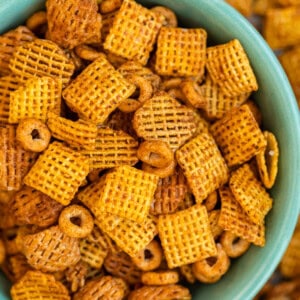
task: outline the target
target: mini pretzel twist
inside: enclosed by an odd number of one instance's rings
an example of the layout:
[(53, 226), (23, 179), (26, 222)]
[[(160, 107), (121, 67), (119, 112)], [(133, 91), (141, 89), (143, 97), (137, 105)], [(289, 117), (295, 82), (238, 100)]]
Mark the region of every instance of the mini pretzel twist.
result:
[(229, 231), (224, 231), (221, 236), (220, 241), (221, 244), (225, 252), (226, 252), (229, 257), (234, 258), (238, 257), (245, 253), (248, 249), (250, 247), (250, 243), (247, 241), (243, 239), (238, 237)]
[(146, 272), (142, 274), (141, 279), (142, 283), (146, 285), (163, 285), (176, 284), (179, 280), (179, 275), (177, 271), (169, 270), (165, 270), (167, 271)]

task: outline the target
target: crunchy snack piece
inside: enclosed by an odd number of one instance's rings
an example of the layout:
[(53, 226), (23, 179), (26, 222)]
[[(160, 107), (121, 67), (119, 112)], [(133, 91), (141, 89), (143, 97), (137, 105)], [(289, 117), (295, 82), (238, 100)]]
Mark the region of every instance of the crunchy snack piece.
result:
[(201, 203), (209, 194), (227, 182), (229, 174), (226, 164), (214, 140), (210, 134), (202, 133), (184, 145), (176, 152), (176, 156), (178, 163), (183, 170), (197, 203)]
[(153, 48), (157, 34), (163, 23), (163, 17), (142, 6), (134, 1), (130, 0), (124, 0), (119, 10), (114, 19), (113, 24), (104, 42), (104, 49), (129, 60), (134, 60), (144, 65), (148, 62), (149, 55)]
[(119, 10), (108, 13), (102, 15), (102, 19), (101, 36), (102, 42), (104, 42), (113, 24), (114, 19), (118, 11)]
[(278, 0), (253, 0), (253, 3), (252, 7), (253, 13), (258, 15), (263, 16), (266, 14), (267, 10), (271, 8), (278, 7)]
[(265, 228), (264, 224), (256, 224), (251, 221), (240, 205), (235, 199), (232, 193), (228, 187), (222, 187), (219, 191), (221, 199), (221, 211), (218, 224), (225, 230), (229, 230), (230, 231), (237, 236), (246, 240), (258, 246), (264, 247), (265, 243)]
[(216, 249), (214, 240), (210, 230), (209, 222), (207, 212), (204, 206), (199, 204), (197, 204), (187, 209), (168, 215), (161, 215), (158, 219), (158, 229), (159, 235), (169, 268), (185, 265), (208, 257), (216, 254)]
[(167, 27), (162, 27), (158, 35), (155, 63), (155, 70), (159, 75), (176, 76), (202, 76), (204, 73), (204, 69), (206, 61), (206, 44), (207, 34), (205, 30), (200, 28), (195, 29), (191, 29)]
[(249, 106), (245, 104), (240, 107), (233, 109), (229, 112), (221, 119), (215, 122), (211, 127), (211, 132), (217, 143), (229, 167), (241, 164), (249, 160), (263, 149), (266, 147), (266, 141), (263, 134), (256, 121)]
[(2, 265), (5, 260), (6, 256), (6, 252), (4, 243), (2, 239), (0, 239), (0, 265)]
[(39, 157), (37, 161), (27, 174), (24, 180), (25, 184), (38, 190), (44, 193), (60, 203), (67, 206), (73, 198), (79, 187), (89, 172), (88, 160), (82, 155), (58, 142), (53, 142)]
[(223, 228), (217, 223), (219, 223), (220, 211), (219, 209), (216, 209), (209, 212), (208, 215), (210, 226), (211, 231), (213, 236), (215, 240), (222, 234), (223, 230)]
[(166, 27), (176, 27), (178, 26), (178, 22), (176, 14), (170, 9), (168, 7), (162, 6), (155, 6), (151, 8), (151, 11), (153, 11), (156, 13), (161, 14), (164, 18), (163, 26)]
[(45, 36), (45, 35), (47, 28), (47, 16), (46, 11), (42, 10), (41, 10), (32, 14), (26, 21), (26, 27), (36, 34), (38, 36)]
[(148, 173), (156, 175), (161, 178), (165, 178), (170, 176), (174, 174), (176, 166), (176, 162), (174, 159), (165, 167), (155, 167), (151, 165), (144, 162), (142, 164), (142, 170)]
[(300, 4), (300, 1), (298, 0), (277, 0), (278, 4), (279, 4), (283, 6), (287, 6), (298, 5)]
[(6, 190), (10, 191), (15, 190), (19, 190), (22, 186), (24, 177), (30, 169), (33, 164), (36, 160), (37, 154), (32, 152), (26, 151), (17, 143), (16, 136), (16, 127), (12, 125), (4, 125), (0, 127), (0, 164), (1, 168), (0, 177), (0, 187), (2, 190)]
[(138, 136), (143, 138), (146, 140), (161, 140), (167, 142), (174, 151), (190, 138), (191, 138), (196, 131), (197, 127), (197, 119), (193, 110), (181, 104), (167, 94), (162, 92), (161, 94), (156, 96), (145, 102), (143, 106), (135, 112), (133, 120), (133, 126)]
[(226, 0), (226, 2), (232, 6), (242, 14), (246, 17), (247, 17), (251, 16), (252, 12), (252, 4), (253, 0)]
[(143, 284), (148, 285), (163, 285), (176, 284), (179, 280), (179, 274), (177, 271), (173, 270), (161, 270), (159, 271), (154, 271), (144, 272), (141, 277), (141, 280)]
[(101, 28), (102, 24), (101, 15), (97, 13), (98, 8), (96, 0), (74, 0), (70, 1), (60, 0), (47, 0), (46, 3), (49, 37), (53, 41), (63, 48), (67, 48), (71, 49), (80, 44), (89, 43), (98, 43), (101, 39)]
[(128, 300), (137, 300), (141, 299), (154, 300), (163, 299), (184, 300), (191, 300), (192, 298), (191, 294), (187, 288), (179, 285), (166, 285), (164, 286), (144, 286), (133, 291), (129, 294)]
[(74, 64), (67, 57), (62, 49), (51, 41), (42, 39), (35, 39), (34, 41), (27, 43), (16, 48), (10, 61), (9, 66), (12, 72), (24, 80), (33, 77), (47, 76), (62, 80), (61, 81), (64, 87), (69, 81), (74, 71)]
[(13, 54), (13, 53), (17, 47), (26, 43), (34, 40), (35, 38), (34, 34), (26, 27), (24, 26), (20, 26), (7, 32), (0, 36), (0, 74), (1, 76), (8, 75), (12, 72), (11, 71), (9, 67), (9, 62)]
[(70, 108), (79, 114), (83, 118), (91, 121), (97, 124), (104, 122), (112, 111), (115, 110), (122, 100), (126, 99), (135, 91), (135, 86), (127, 81), (118, 71), (116, 71), (103, 55), (93, 62), (81, 72), (63, 92), (63, 96)]
[(235, 39), (227, 43), (215, 46), (207, 47), (207, 59), (206, 66), (211, 79), (217, 84), (224, 95), (231, 96), (236, 96), (258, 90), (258, 85), (247, 55), (239, 41)]
[(127, 284), (125, 283), (123, 279), (110, 276), (105, 276), (89, 281), (82, 289), (73, 296), (73, 300), (79, 300), (86, 299), (84, 300), (104, 299), (119, 300), (124, 298), (128, 290)]
[(44, 272), (51, 272), (62, 271), (71, 265), (77, 263), (80, 259), (80, 252), (79, 248), (78, 239), (70, 237), (65, 234), (60, 230), (58, 226), (53, 226), (37, 233), (25, 235), (23, 239), (23, 252), (27, 259), (29, 264), (36, 269), (40, 270)]
[(76, 292), (84, 286), (88, 272), (88, 265), (81, 260), (76, 264), (71, 266), (65, 270), (65, 278), (66, 280), (69, 284), (69, 289), (72, 293)]
[(231, 190), (236, 200), (241, 206), (245, 212), (248, 216), (250, 220), (256, 224), (264, 224), (264, 219), (267, 214), (272, 207), (273, 200), (269, 194), (265, 189), (260, 181), (256, 177), (251, 168), (249, 164), (245, 164), (233, 172), (232, 172), (230, 177), (229, 184)]
[(70, 300), (69, 292), (65, 286), (60, 282), (55, 280), (54, 276), (50, 274), (46, 274), (39, 271), (28, 271), (18, 282), (13, 285), (11, 289), (11, 293), (12, 299), (17, 300), (42, 299), (53, 299)]
[(13, 214), (12, 214), (10, 210), (9, 203), (1, 203), (0, 201), (0, 228), (3, 229), (7, 229), (12, 228), (17, 225), (17, 221)]
[(229, 231), (224, 231), (221, 236), (220, 241), (221, 244), (224, 250), (229, 257), (234, 258), (238, 257), (242, 255), (248, 250), (250, 246), (250, 242), (238, 237)]

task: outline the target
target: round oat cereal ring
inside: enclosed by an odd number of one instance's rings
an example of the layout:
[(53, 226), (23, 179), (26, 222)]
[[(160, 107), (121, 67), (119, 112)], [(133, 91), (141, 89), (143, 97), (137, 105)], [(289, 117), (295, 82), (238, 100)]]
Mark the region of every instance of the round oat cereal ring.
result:
[(92, 61), (96, 60), (100, 56), (104, 56), (104, 54), (99, 52), (93, 48), (87, 45), (82, 44), (75, 47), (75, 51), (76, 55), (82, 59), (90, 61)]
[(221, 244), (225, 252), (226, 252), (229, 257), (234, 258), (238, 257), (245, 253), (248, 249), (250, 247), (250, 243), (247, 241), (243, 239), (238, 237), (234, 234), (229, 231), (224, 231), (221, 236), (220, 241)]
[(175, 160), (172, 160), (170, 164), (167, 167), (161, 168), (154, 167), (146, 163), (143, 163), (142, 166), (142, 170), (146, 172), (154, 174), (160, 177), (161, 178), (165, 178), (174, 174), (176, 166), (176, 164)]
[(20, 121), (16, 130), (16, 138), (24, 150), (35, 152), (41, 152), (45, 150), (50, 142), (51, 134), (47, 126), (41, 121), (37, 119), (33, 118), (27, 118)]
[(59, 217), (59, 221), (58, 221), (61, 231), (71, 237), (78, 238), (83, 238), (87, 236), (92, 232), (94, 225), (93, 218), (89, 211), (85, 208), (79, 205), (71, 205), (65, 208), (64, 208)]
[(209, 194), (203, 204), (205, 205), (208, 212), (212, 211), (215, 207), (218, 201), (218, 195), (217, 191), (213, 191), (213, 192)]
[(152, 8), (151, 9), (151, 10), (164, 16), (165, 20), (163, 24), (163, 26), (168, 27), (177, 27), (178, 23), (176, 15), (172, 10), (166, 7), (162, 6), (156, 6)]
[(119, 110), (125, 113), (129, 113), (134, 112), (143, 105), (142, 104), (142, 103), (137, 100), (129, 98), (124, 100), (123, 100), (119, 106), (118, 107)]
[(143, 284), (148, 285), (163, 285), (176, 284), (179, 280), (179, 275), (177, 271), (170, 270), (162, 271), (163, 270), (154, 272), (152, 271), (143, 273), (141, 277), (141, 280)]
[(157, 140), (148, 140), (150, 141), (145, 141), (141, 143), (137, 151), (137, 156), (140, 160), (149, 165), (153, 167), (160, 168), (165, 168), (169, 166), (174, 160), (174, 156), (173, 152), (167, 143), (163, 141)]
[(200, 282), (207, 283), (212, 283), (216, 282), (226, 273), (230, 266), (230, 260), (228, 256), (224, 250), (223, 251), (222, 245), (218, 243), (217, 246), (217, 256), (215, 257), (211, 257), (194, 263), (192, 267), (193, 272), (195, 276)]
[(152, 94), (153, 94), (153, 90), (151, 81), (147, 80), (145, 77), (131, 74), (124, 77), (128, 80), (128, 81), (136, 86), (136, 91), (140, 92), (139, 93), (139, 95), (137, 99), (139, 102), (143, 103), (151, 98)]
[(5, 247), (4, 243), (2, 239), (0, 239), (0, 266), (5, 260), (6, 254)]
[(155, 240), (153, 240), (147, 245), (145, 249), (141, 250), (136, 256), (132, 257), (132, 260), (138, 268), (144, 271), (150, 271), (155, 269), (159, 267), (161, 263), (163, 255), (162, 249), (159, 243)]

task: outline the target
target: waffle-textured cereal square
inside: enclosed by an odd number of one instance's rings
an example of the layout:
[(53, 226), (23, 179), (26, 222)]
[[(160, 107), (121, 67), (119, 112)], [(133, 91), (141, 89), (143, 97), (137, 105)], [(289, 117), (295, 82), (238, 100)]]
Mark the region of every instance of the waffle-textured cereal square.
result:
[(164, 19), (159, 15), (144, 7), (132, 0), (124, 0), (119, 10), (114, 19), (113, 24), (105, 40), (103, 45), (105, 49), (113, 53), (129, 60), (133, 60), (145, 65), (154, 46), (155, 41)]
[(158, 231), (169, 269), (187, 264), (188, 264), (216, 255), (216, 248), (213, 236), (211, 232), (207, 212), (205, 206), (197, 204), (189, 208), (176, 213), (158, 216)]
[(260, 224), (254, 224), (251, 220), (240, 205), (236, 200), (229, 187), (223, 187), (219, 189), (221, 201), (221, 210), (218, 223), (220, 227), (226, 230), (230, 231), (237, 236), (244, 239), (253, 244), (259, 246), (263, 247), (265, 244), (265, 227), (264, 223)]
[(101, 40), (101, 34), (102, 20), (101, 15), (97, 13), (98, 9), (97, 2), (96, 0), (47, 0), (46, 5), (48, 29), (49, 38), (63, 48), (71, 49), (78, 45), (88, 43), (99, 43)]
[(135, 86), (127, 81), (107, 60), (104, 56), (101, 56), (93, 62), (81, 72), (63, 92), (63, 96), (68, 106), (77, 113), (84, 119), (89, 120), (97, 124), (104, 122), (112, 111), (114, 111), (123, 100), (128, 98), (135, 90)]
[(266, 147), (266, 141), (262, 132), (256, 120), (251, 111), (250, 107), (246, 103), (240, 107), (233, 109), (229, 112), (221, 119), (215, 122), (211, 127), (211, 132), (225, 159), (229, 167), (241, 164), (249, 160), (263, 149)]
[(201, 203), (209, 194), (227, 182), (229, 176), (229, 172), (226, 164), (212, 136), (208, 133), (202, 133), (182, 146), (179, 150), (176, 151), (176, 158), (186, 177), (190, 188), (194, 195), (197, 203)]
[(258, 90), (258, 86), (256, 78), (245, 51), (239, 40), (235, 39), (227, 43), (209, 47), (207, 49), (207, 56), (206, 67), (212, 79), (219, 87), (224, 94), (228, 96), (235, 96)]
[(158, 35), (157, 42), (157, 46), (155, 62), (154, 66), (157, 73), (164, 76), (202, 76), (204, 73), (204, 69), (206, 61), (206, 44), (207, 34), (205, 30), (200, 28), (194, 29), (167, 27), (162, 27)]
[(24, 180), (25, 184), (42, 192), (63, 205), (68, 205), (72, 199), (83, 181), (89, 172), (89, 167), (88, 160), (82, 155), (59, 142), (55, 141), (41, 154), (36, 162), (27, 174)]
[(44, 122), (46, 121), (48, 112), (51, 110), (59, 114), (61, 109), (61, 85), (60, 81), (50, 77), (45, 76), (41, 77), (33, 78), (27, 80), (25, 84), (14, 91), (10, 93), (9, 118), (9, 123), (17, 123), (21, 120), (25, 118), (33, 118), (38, 119)]
[(66, 55), (64, 51), (56, 44), (50, 40), (40, 39), (36, 39), (31, 42), (26, 43), (16, 48), (9, 63), (9, 67), (14, 74), (25, 80), (31, 77), (49, 76), (61, 80), (63, 86), (65, 86), (69, 83), (70, 79), (73, 74), (75, 67), (71, 60)]

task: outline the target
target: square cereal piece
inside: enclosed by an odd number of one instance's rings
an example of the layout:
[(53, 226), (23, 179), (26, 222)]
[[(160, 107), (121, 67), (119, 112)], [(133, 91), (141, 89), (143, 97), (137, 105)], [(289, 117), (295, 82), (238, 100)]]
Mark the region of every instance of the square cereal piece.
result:
[(219, 218), (218, 225), (224, 229), (232, 232), (237, 236), (242, 238), (255, 245), (263, 247), (265, 244), (265, 227), (264, 223), (258, 224), (253, 223), (240, 205), (236, 200), (229, 187), (222, 187), (219, 191), (220, 196), (221, 200), (221, 210)]
[(158, 216), (158, 231), (167, 262), (169, 268), (173, 268), (188, 264), (216, 255), (216, 247), (213, 236), (211, 231), (206, 208), (200, 204), (196, 204), (189, 208), (176, 213)]
[(40, 120), (44, 122), (46, 121), (48, 112), (51, 110), (60, 115), (61, 105), (61, 82), (53, 78), (44, 76), (43, 77), (31, 78), (26, 81), (25, 84), (14, 91), (10, 93), (9, 118), (9, 123), (17, 123), (21, 120), (25, 118), (35, 118)]
[(178, 150), (176, 152), (176, 156), (178, 163), (183, 170), (193, 194), (194, 194), (197, 203), (201, 203), (209, 194), (227, 182), (229, 174), (227, 166), (212, 136), (207, 133), (203, 133), (188, 142)]
[(104, 42), (104, 49), (129, 60), (134, 60), (144, 65), (148, 62), (149, 55), (153, 48), (158, 32), (162, 25), (164, 18), (152, 11), (131, 0), (124, 0), (119, 10), (114, 19), (113, 24)]
[(89, 172), (89, 166), (87, 158), (59, 142), (53, 142), (39, 157), (37, 161), (33, 166), (24, 179), (24, 183), (42, 192), (63, 205), (68, 205), (71, 201), (83, 181)]
[(253, 71), (246, 53), (240, 42), (236, 39), (235, 39), (227, 43), (207, 48), (207, 58), (206, 65), (208, 72), (212, 79), (220, 88), (223, 93), (228, 96), (235, 96), (258, 90), (258, 86), (255, 75)]
[(251, 168), (249, 164), (245, 164), (236, 170), (232, 172), (230, 177), (229, 184), (231, 190), (236, 200), (241, 206), (252, 222), (256, 224), (262, 224), (266, 215), (272, 207), (273, 200), (260, 181), (256, 177)]
[(249, 160), (263, 149), (266, 147), (266, 140), (256, 120), (251, 111), (250, 107), (246, 103), (240, 107), (233, 109), (229, 112), (221, 119), (215, 122), (211, 127), (211, 132), (225, 159), (229, 167), (241, 164)]
[(135, 90), (135, 86), (129, 82), (117, 71), (114, 68), (103, 55), (93, 62), (81, 72), (63, 92), (63, 96), (67, 104), (72, 110), (76, 112), (84, 119), (89, 120), (94, 123), (99, 124), (104, 122), (112, 111), (116, 109), (122, 101), (128, 98)]
[(201, 76), (204, 74), (204, 70), (206, 59), (206, 44), (207, 34), (205, 30), (200, 28), (198, 29), (173, 28), (169, 27), (162, 27), (158, 35), (155, 65), (155, 70), (159, 75), (176, 76)]

